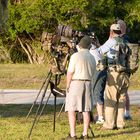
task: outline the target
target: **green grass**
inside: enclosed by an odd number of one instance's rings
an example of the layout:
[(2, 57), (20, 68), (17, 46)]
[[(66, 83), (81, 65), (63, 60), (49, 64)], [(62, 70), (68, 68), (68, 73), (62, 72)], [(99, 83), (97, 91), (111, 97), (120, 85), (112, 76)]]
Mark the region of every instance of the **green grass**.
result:
[[(49, 68), (47, 65), (40, 65), (22, 64), (0, 64), (0, 89), (40, 89), (41, 86), (47, 75)], [(140, 79), (139, 81), (140, 73), (140, 67), (137, 72), (132, 75), (130, 79), (130, 88), (128, 89), (134, 89), (132, 90), (140, 89)], [(65, 88), (65, 76), (62, 76), (62, 80), (60, 83), (60, 87)]]
[[(1, 114), (0, 123), (0, 140), (26, 140), (28, 136), (35, 114), (36, 109), (35, 107), (32, 113), (26, 121), (26, 116), (29, 110), (30, 106), (31, 105), (1, 105), (0, 108), (0, 116)], [(59, 118), (57, 118), (56, 123), (56, 130), (57, 131), (53, 132), (53, 106), (48, 105), (44, 111), (44, 113), (39, 120), (38, 124), (36, 126), (33, 130), (31, 137), (31, 140), (59, 140), (64, 137), (66, 137), (69, 132), (69, 127), (67, 115), (65, 112), (62, 112)], [(140, 123), (139, 118), (140, 110), (140, 106), (132, 106), (131, 112), (133, 117), (133, 121), (126, 121), (126, 128), (122, 130), (100, 130), (101, 126), (96, 124), (91, 124), (92, 129), (95, 135), (95, 139), (98, 140), (139, 140), (140, 138)], [(78, 138), (81, 134), (83, 125), (81, 124), (77, 124), (76, 129)], [(61, 105), (60, 105), (58, 106), (57, 107), (57, 115), (58, 115)], [(90, 129), (89, 131), (89, 136), (91, 136)]]
[[(43, 65), (20, 64), (0, 64), (0, 89), (39, 89), (41, 86), (47, 75), (48, 69), (49, 69), (47, 66)], [(27, 121), (26, 120), (26, 116), (29, 110), (30, 106), (31, 105), (0, 105), (0, 140), (26, 140), (30, 131), (33, 120), (35, 114), (36, 108), (35, 108), (33, 112)], [(56, 124), (56, 129), (55, 133), (52, 131), (53, 127), (53, 106), (47, 106), (42, 117), (40, 118), (39, 122), (33, 130), (32, 137), (31, 135), (31, 140), (59, 140), (63, 137), (67, 136), (69, 132), (69, 127), (68, 123), (67, 114), (63, 112), (62, 113), (59, 119), (57, 119)], [(92, 128), (95, 134), (95, 139), (98, 140), (139, 140), (140, 138), (140, 123), (139, 118), (140, 110), (140, 106), (132, 106), (131, 113), (132, 111), (133, 121), (127, 122), (126, 123), (126, 127), (124, 130), (102, 131), (100, 129), (101, 126), (94, 124), (92, 124)], [(140, 89), (140, 79), (139, 81), (140, 73), (140, 68), (131, 78), (131, 82), (130, 89)], [(77, 125), (77, 135), (80, 136), (82, 131), (82, 125)], [(65, 87), (65, 83), (62, 79), (61, 86), (61, 87)], [(57, 115), (59, 111), (61, 107), (62, 106), (57, 106)], [(89, 134), (91, 137), (91, 135), (89, 130)]]
[(140, 65), (139, 63), (139, 68), (137, 72), (132, 75), (131, 74), (130, 83), (130, 89), (135, 90), (136, 89), (140, 89)]
[(38, 88), (39, 84), (40, 84), (47, 73), (47, 68), (45, 66), (41, 65), (19, 64), (0, 64), (0, 87), (4, 89), (5, 88), (11, 88), (9, 89), (18, 88), (16, 89), (25, 88)]
[(49, 67), (45, 65), (41, 65), (23, 64), (0, 64), (0, 89), (39, 89), (43, 83), (48, 73)]

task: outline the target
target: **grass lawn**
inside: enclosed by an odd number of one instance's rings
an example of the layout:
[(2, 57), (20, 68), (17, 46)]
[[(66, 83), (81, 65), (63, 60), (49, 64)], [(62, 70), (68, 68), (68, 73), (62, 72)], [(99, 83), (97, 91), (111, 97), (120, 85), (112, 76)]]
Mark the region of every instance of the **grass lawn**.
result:
[[(0, 89), (40, 89), (41, 86), (47, 75), (49, 68), (49, 67), (45, 65), (41, 65), (23, 64), (0, 64)], [(129, 89), (131, 89), (135, 90), (140, 89), (140, 79), (139, 81), (140, 73), (140, 67), (137, 72), (131, 76), (130, 81), (130, 85)], [(62, 76), (62, 81), (60, 82), (60, 86), (61, 88), (65, 88), (65, 81), (66, 77), (64, 76)]]
[[(0, 64), (0, 89), (40, 89), (47, 75), (48, 70), (48, 66), (42, 65), (20, 64)], [(35, 114), (36, 108), (27, 121), (25, 119), (30, 107), (30, 105), (0, 105), (0, 140), (26, 140), (28, 136), (33, 120)], [(47, 107), (44, 112), (44, 113), (40, 119), (39, 122), (33, 130), (32, 137), (31, 135), (31, 140), (59, 140), (63, 137), (67, 136), (69, 132), (69, 127), (68, 123), (67, 114), (63, 112), (56, 122), (56, 131), (54, 134), (52, 130), (53, 128), (53, 106), (47, 106)], [(123, 130), (118, 130), (106, 131), (100, 130), (101, 126), (99, 125), (93, 124), (91, 125), (93, 130), (95, 134), (95, 139), (98, 140), (125, 140), (123, 139), (130, 140), (140, 140), (140, 123), (139, 119), (140, 113), (140, 106), (132, 106), (131, 113), (132, 111), (133, 120), (131, 121), (127, 121), (126, 124), (126, 128)], [(131, 75), (130, 84), (130, 88), (128, 89), (132, 89), (135, 90), (140, 89), (140, 82), (139, 78), (140, 76), (140, 67), (139, 69), (132, 77)], [(80, 136), (82, 131), (82, 125), (77, 125), (77, 136)], [(65, 76), (63, 76), (60, 85), (61, 88), (65, 88)], [(58, 113), (61, 107), (62, 106), (57, 106), (57, 113)], [(89, 134), (91, 137), (91, 134), (89, 130)]]
[[(46, 65), (41, 65), (23, 64), (0, 64), (0, 89), (40, 89), (44, 81), (47, 76), (49, 69), (50, 68)], [(62, 82), (60, 84), (61, 87), (64, 88), (65, 88), (65, 83), (64, 85), (63, 79), (65, 79), (65, 76), (62, 76)]]
[[(28, 136), (35, 114), (36, 109), (35, 107), (32, 113), (26, 121), (26, 116), (29, 110), (30, 106), (31, 105), (1, 105), (0, 108), (0, 116), (1, 114), (0, 123), (0, 140), (26, 140)], [(61, 138), (66, 137), (69, 132), (69, 127), (68, 123), (67, 114), (63, 111), (58, 119), (57, 117), (56, 124), (56, 130), (57, 131), (53, 132), (53, 111), (52, 107), (54, 107), (48, 105), (44, 111), (44, 112), (35, 128), (34, 128), (31, 136), (31, 140), (61, 140)], [(139, 140), (140, 138), (140, 123), (139, 119), (140, 111), (140, 106), (132, 106), (132, 112), (133, 120), (131, 121), (126, 121), (126, 128), (122, 130), (100, 130), (101, 126), (96, 124), (91, 124), (92, 129), (95, 135), (95, 139), (98, 140)], [(81, 135), (82, 129), (82, 125), (80, 124), (76, 126), (77, 129), (77, 135), (78, 137)], [(57, 105), (57, 114), (58, 115), (61, 105)], [(91, 136), (90, 129), (89, 131), (89, 136)]]

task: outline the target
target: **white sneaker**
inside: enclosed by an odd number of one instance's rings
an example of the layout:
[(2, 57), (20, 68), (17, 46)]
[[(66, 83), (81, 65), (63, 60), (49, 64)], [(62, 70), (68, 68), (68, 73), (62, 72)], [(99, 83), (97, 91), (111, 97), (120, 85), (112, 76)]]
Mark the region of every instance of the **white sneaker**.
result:
[(125, 114), (124, 119), (127, 120), (132, 120), (132, 117), (130, 115), (126, 116)]
[(96, 124), (103, 124), (104, 123), (104, 119), (98, 119), (96, 122)]

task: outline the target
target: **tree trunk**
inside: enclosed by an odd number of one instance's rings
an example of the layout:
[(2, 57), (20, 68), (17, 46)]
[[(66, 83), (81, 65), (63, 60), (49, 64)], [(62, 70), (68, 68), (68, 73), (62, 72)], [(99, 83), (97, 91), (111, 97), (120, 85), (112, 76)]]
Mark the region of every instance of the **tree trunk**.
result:
[(33, 60), (32, 57), (29, 52), (24, 46), (20, 38), (18, 36), (17, 38), (21, 46), (27, 55), (30, 63), (33, 64)]

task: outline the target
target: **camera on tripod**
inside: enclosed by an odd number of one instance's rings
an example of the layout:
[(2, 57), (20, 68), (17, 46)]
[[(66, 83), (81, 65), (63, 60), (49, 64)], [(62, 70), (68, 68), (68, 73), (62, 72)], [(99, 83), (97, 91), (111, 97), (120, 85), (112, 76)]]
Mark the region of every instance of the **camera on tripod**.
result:
[(94, 32), (91, 32), (87, 30), (83, 31), (74, 30), (71, 26), (59, 25), (58, 24), (56, 31), (57, 32), (51, 33), (44, 32), (42, 35), (42, 39), (41, 40), (42, 44), (42, 48), (46, 53), (47, 51), (47, 55), (49, 62), (50, 65), (53, 70), (54, 73), (63, 73), (65, 70), (67, 63), (69, 60), (69, 56), (73, 54), (73, 53), (77, 51), (76, 46), (78, 44), (82, 37), (83, 37), (86, 35), (88, 35), (91, 39), (92, 43), (96, 46), (98, 46), (99, 43), (97, 38)]

